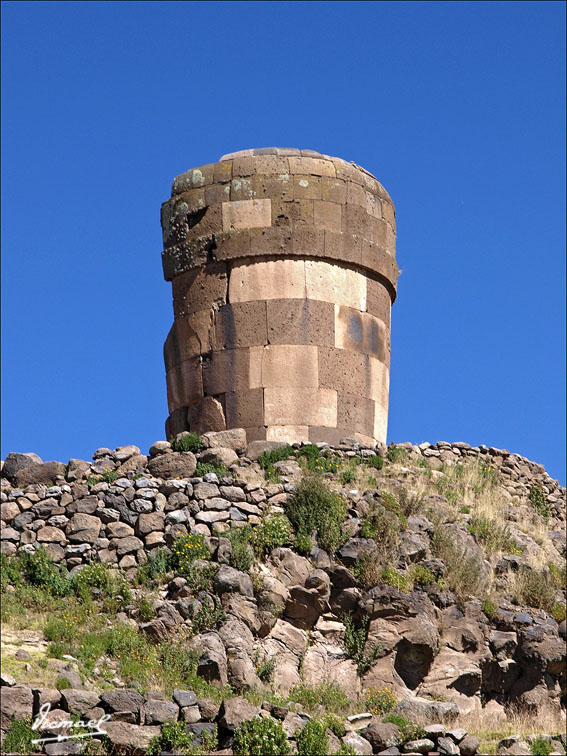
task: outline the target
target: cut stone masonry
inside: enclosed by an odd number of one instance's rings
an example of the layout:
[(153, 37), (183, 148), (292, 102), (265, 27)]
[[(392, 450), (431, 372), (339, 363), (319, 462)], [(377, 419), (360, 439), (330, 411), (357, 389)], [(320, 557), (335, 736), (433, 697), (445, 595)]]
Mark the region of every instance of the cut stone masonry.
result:
[(165, 431), (169, 438), (184, 430), (206, 431), (245, 427), (248, 440), (302, 441), (336, 443), (354, 431), (366, 437), (368, 444), (386, 444), (390, 350), (390, 307), (396, 296), (395, 215), (391, 198), (376, 179), (359, 166), (308, 150), (272, 148), (223, 155), (219, 162), (190, 170), (174, 179), (171, 198), (162, 207), (164, 277), (172, 282), (174, 322), (164, 346), (169, 413)]

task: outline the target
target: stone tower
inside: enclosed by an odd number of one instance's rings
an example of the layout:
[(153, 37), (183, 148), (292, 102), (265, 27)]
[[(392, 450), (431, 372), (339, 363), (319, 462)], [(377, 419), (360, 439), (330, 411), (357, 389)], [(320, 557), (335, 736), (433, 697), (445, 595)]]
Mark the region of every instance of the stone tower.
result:
[(165, 429), (168, 438), (183, 430), (209, 431), (237, 427), (246, 428), (248, 442), (258, 439), (336, 443), (355, 432), (381, 444), (386, 441), (390, 351), (390, 309), (396, 295), (395, 225), (393, 204), (387, 192), (371, 174), (355, 164), (309, 150), (269, 148), (242, 151), (223, 156), (218, 162), (187, 171), (174, 179), (171, 198), (162, 207), (164, 277), (172, 282), (174, 322), (164, 345), (169, 414)]

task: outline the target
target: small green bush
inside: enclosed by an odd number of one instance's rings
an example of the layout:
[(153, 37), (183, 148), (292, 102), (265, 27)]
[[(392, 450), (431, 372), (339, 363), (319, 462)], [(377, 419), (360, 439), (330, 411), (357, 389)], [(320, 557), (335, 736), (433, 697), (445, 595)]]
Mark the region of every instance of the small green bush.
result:
[(548, 756), (554, 749), (551, 743), (544, 738), (540, 736), (536, 737), (531, 744), (531, 754), (534, 756)]
[(222, 608), (220, 601), (217, 596), (214, 596), (212, 601), (205, 601), (197, 613), (190, 615), (193, 631), (196, 635), (216, 628), (221, 623), (226, 620), (226, 616)]
[(335, 735), (339, 738), (342, 738), (346, 733), (346, 728), (343, 721), (340, 717), (333, 713), (329, 713), (325, 715), (325, 716), (323, 721), (328, 729)]
[(291, 689), (289, 697), (290, 700), (301, 705), (308, 711), (312, 712), (316, 710), (321, 706), (328, 712), (343, 713), (350, 707), (350, 701), (340, 686), (335, 683), (323, 683), (317, 686), (310, 686), (304, 683), (301, 683)]
[(402, 716), (397, 714), (392, 713), (384, 717), (382, 721), (385, 723), (391, 723), (400, 728), (403, 741), (415, 740), (425, 737), (425, 729), (420, 725), (416, 725)]
[(105, 469), (102, 474), (102, 480), (110, 484), (115, 482), (121, 475), (119, 471), (115, 469)]
[(195, 477), (202, 477), (207, 474), (213, 473), (217, 475), (217, 477), (221, 478), (227, 474), (227, 468), (223, 465), (216, 465), (209, 463), (199, 461), (196, 466), (194, 474)]
[(531, 505), (538, 515), (539, 514), (546, 523), (551, 515), (551, 510), (544, 491), (539, 485), (534, 485), (530, 487), (529, 497)]
[(171, 568), (181, 576), (186, 577), (190, 570), (191, 563), (198, 559), (204, 559), (209, 560), (211, 556), (210, 552), (206, 545), (202, 534), (191, 534), (187, 535), (183, 535), (176, 539), (171, 550)]
[(148, 756), (159, 756), (164, 751), (173, 751), (183, 755), (188, 754), (192, 749), (193, 738), (191, 734), (186, 731), (184, 722), (179, 721), (177, 722), (167, 722), (162, 725), (160, 734), (151, 739), (147, 751)]
[(566, 604), (556, 603), (551, 611), (551, 615), (556, 622), (560, 623), (567, 618), (567, 609)]
[(31, 741), (37, 736), (32, 727), (32, 723), (30, 718), (20, 719), (12, 717), (10, 725), (6, 733), (2, 746), (2, 753), (13, 753), (25, 755), (31, 753), (36, 750)]
[(409, 456), (407, 450), (403, 448), (394, 447), (390, 447), (387, 451), (386, 455), (388, 460), (392, 463), (405, 464), (409, 461)]
[(291, 524), (287, 516), (283, 514), (274, 514), (264, 518), (255, 530), (254, 547), (258, 554), (267, 553), (275, 548), (287, 545), (291, 542), (292, 536), (292, 529)]
[(343, 485), (347, 485), (351, 483), (355, 480), (356, 476), (356, 472), (351, 468), (345, 468), (340, 474), (340, 480)]
[(40, 548), (31, 553), (25, 552), (21, 553), (18, 558), (18, 564), (28, 582), (32, 585), (45, 589), (50, 594), (56, 596), (65, 596), (72, 592), (72, 584), (65, 572), (59, 566), (55, 565), (53, 561), (45, 549)]
[(484, 613), (489, 619), (493, 619), (497, 616), (498, 612), (497, 608), (493, 602), (488, 599), (484, 599), (481, 604), (481, 608)]
[(173, 439), (170, 442), (174, 451), (179, 452), (197, 452), (202, 446), (201, 438), (199, 433), (186, 431), (179, 434)]
[(233, 749), (234, 756), (247, 756), (261, 754), (265, 756), (287, 756), (290, 752), (290, 745), (285, 732), (281, 723), (268, 716), (267, 718), (255, 718), (245, 722), (235, 731)]
[(359, 626), (356, 626), (352, 615), (344, 615), (343, 622), (345, 626), (344, 647), (347, 655), (357, 663), (357, 671), (359, 676), (363, 676), (379, 658), (381, 650), (380, 645), (375, 645), (367, 652), (366, 652), (369, 617), (365, 615), (362, 619)]
[(301, 554), (306, 555), (310, 553), (313, 548), (313, 542), (310, 536), (304, 533), (299, 533), (295, 538), (294, 545), (295, 549)]
[(424, 587), (436, 583), (436, 577), (430, 569), (423, 566), (424, 565), (416, 564), (412, 570), (412, 579), (415, 586)]
[(363, 519), (361, 527), (361, 537), (375, 540), (382, 556), (384, 558), (393, 553), (399, 541), (401, 533), (401, 524), (400, 519), (396, 513), (388, 510), (377, 502)]
[(359, 700), (359, 704), (361, 709), (375, 715), (382, 715), (389, 712), (395, 707), (398, 702), (397, 698), (389, 688), (381, 689), (373, 688), (369, 688), (364, 691), (363, 696)]
[(313, 473), (320, 474), (329, 472), (335, 474), (339, 471), (339, 464), (338, 460), (329, 449), (320, 449), (316, 444), (307, 444), (300, 449), (297, 453), (297, 457), (300, 464), (307, 470)]
[(267, 683), (271, 683), (275, 670), (276, 660), (276, 656), (267, 656), (264, 654), (261, 658), (259, 652), (256, 652), (254, 659), (255, 666), (257, 675), (262, 682)]
[(564, 588), (567, 582), (566, 568), (565, 564), (560, 568), (552, 562), (548, 562), (547, 565), (549, 569), (552, 580), (555, 586), (560, 589)]
[(146, 598), (142, 596), (136, 600), (136, 606), (139, 612), (138, 616), (140, 621), (144, 622), (148, 622), (152, 620), (155, 616), (155, 611), (153, 607), (150, 603)]
[(515, 598), (518, 603), (526, 605), (532, 608), (542, 609), (551, 614), (555, 605), (555, 598), (556, 590), (550, 577), (545, 574), (534, 569), (524, 569), (519, 573), (516, 585), (516, 594)]
[(347, 514), (347, 504), (341, 495), (331, 490), (321, 479), (314, 475), (307, 475), (299, 482), (293, 495), (286, 507), (286, 513), (297, 534), (311, 535), (317, 530), (317, 540), (320, 547), (332, 554), (343, 544), (348, 535), (343, 531), (343, 524)]
[(165, 548), (159, 547), (148, 554), (147, 562), (138, 568), (135, 581), (139, 585), (145, 585), (154, 580), (162, 580), (167, 573), (172, 569), (171, 564), (171, 552)]
[(56, 684), (56, 688), (60, 691), (66, 690), (72, 688), (72, 685), (68, 678), (64, 676), (57, 678)]
[(231, 541), (231, 552), (230, 563), (232, 567), (244, 572), (249, 572), (254, 562), (254, 552), (251, 543), (253, 536), (253, 532), (250, 524), (240, 528), (232, 527), (222, 535)]
[(500, 526), (493, 520), (489, 518), (479, 516), (472, 519), (467, 529), (472, 534), (485, 545), (488, 553), (501, 552), (518, 555), (522, 553), (522, 549), (517, 544), (511, 536), (508, 526)]
[(296, 737), (297, 749), (299, 756), (318, 756), (328, 753), (329, 745), (329, 740), (325, 723), (316, 719), (310, 719), (305, 725)]
[(396, 587), (398, 590), (406, 592), (409, 587), (409, 582), (407, 577), (393, 567), (385, 567), (380, 574), (380, 579), (387, 584)]
[(384, 463), (384, 458), (378, 455), (372, 455), (365, 458), (365, 464), (370, 467), (372, 467), (378, 470), (382, 470)]

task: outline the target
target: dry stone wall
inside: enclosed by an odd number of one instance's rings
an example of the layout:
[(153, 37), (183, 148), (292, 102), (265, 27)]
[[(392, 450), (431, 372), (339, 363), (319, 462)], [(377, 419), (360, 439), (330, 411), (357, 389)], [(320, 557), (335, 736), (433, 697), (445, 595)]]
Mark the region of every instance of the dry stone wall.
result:
[(382, 444), (386, 441), (390, 352), (390, 307), (396, 296), (395, 215), (391, 197), (371, 174), (352, 163), (307, 150), (273, 148), (239, 152), (223, 156), (219, 162), (188, 171), (174, 179), (171, 198), (162, 206), (164, 276), (172, 282), (175, 320), (164, 346), (169, 412), (166, 429), (168, 439), (183, 430), (217, 430), (244, 426), (249, 440), (303, 441), (336, 443), (354, 431)]

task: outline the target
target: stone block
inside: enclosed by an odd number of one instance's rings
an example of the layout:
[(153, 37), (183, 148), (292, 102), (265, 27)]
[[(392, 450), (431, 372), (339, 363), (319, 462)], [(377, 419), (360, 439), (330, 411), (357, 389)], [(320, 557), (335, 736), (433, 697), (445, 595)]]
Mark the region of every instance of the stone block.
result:
[(335, 304), (335, 346), (340, 349), (346, 349), (370, 355), (385, 362), (388, 351), (388, 330), (383, 322), (366, 312), (362, 312), (351, 307), (346, 307)]
[(209, 309), (200, 311), (191, 315), (177, 319), (172, 326), (164, 345), (164, 360), (167, 371), (187, 360), (198, 356), (211, 350), (213, 341), (213, 310)]
[(292, 188), (291, 177), (287, 172), (286, 174), (274, 175), (268, 176), (264, 175), (256, 177), (254, 184), (256, 197), (269, 197), (272, 201), (272, 219), (273, 217), (273, 208), (274, 202), (292, 199)]
[(329, 302), (307, 299), (274, 299), (266, 301), (267, 311), (267, 324), (268, 340), (270, 344), (310, 344), (328, 346), (334, 346), (335, 342), (334, 329), (334, 305)]
[(321, 199), (327, 201), (334, 202), (340, 204), (345, 204), (347, 199), (347, 185), (344, 180), (327, 178), (323, 177), (320, 182), (321, 194)]
[(314, 225), (318, 228), (341, 232), (341, 205), (332, 202), (320, 200), (315, 200), (313, 204), (313, 209)]
[(275, 155), (261, 155), (254, 158), (254, 173), (257, 175), (290, 174), (289, 158)]
[(222, 203), (222, 229), (226, 232), (235, 229), (265, 227), (271, 226), (271, 199), (251, 199), (246, 200)]
[(270, 228), (258, 228), (250, 230), (250, 256), (255, 257), (260, 256), (283, 255), (288, 255), (292, 253), (293, 245), (293, 237), (290, 229), (286, 227), (278, 226)]
[(203, 399), (187, 408), (186, 415), (187, 423), (186, 427), (190, 430), (200, 432), (198, 433), (213, 431), (224, 431), (226, 428), (226, 422), (223, 408), (220, 402), (216, 399), (206, 395)]
[(233, 162), (230, 160), (228, 161), (218, 162), (214, 164), (213, 176), (213, 180), (215, 184), (219, 183), (224, 184), (231, 181), (232, 175)]
[(305, 276), (306, 294), (308, 298), (332, 302), (364, 311), (366, 310), (366, 277), (361, 273), (346, 267), (325, 261), (313, 260), (305, 260)]
[(252, 301), (248, 302), (237, 302), (223, 306), (217, 312), (215, 318), (213, 349), (218, 350), (267, 344), (267, 314), (265, 301)]
[(187, 418), (187, 407), (179, 407), (173, 410), (167, 419), (165, 425), (165, 434), (168, 439), (175, 437), (179, 433), (189, 429)]
[(366, 268), (383, 277), (391, 286), (390, 293), (392, 297), (392, 302), (395, 297), (395, 290), (398, 274), (398, 269), (395, 260), (387, 251), (376, 244), (364, 238), (362, 242), (361, 261), (361, 265)]
[(327, 427), (319, 426), (309, 426), (309, 443), (326, 443), (334, 446), (338, 446), (341, 440), (347, 436), (349, 432), (342, 428)]
[(371, 233), (372, 227), (370, 222), (376, 220), (367, 214), (365, 207), (354, 204), (345, 204), (342, 216), (342, 229), (344, 233), (352, 234), (361, 236), (367, 239), (371, 239)]
[(266, 388), (288, 387), (298, 389), (318, 387), (318, 351), (315, 345), (301, 345), (275, 344), (265, 346), (262, 353), (261, 378), (261, 385)]
[(389, 223), (393, 230), (395, 231), (396, 227), (395, 218), (395, 212), (393, 204), (389, 201), (383, 201), (382, 206), (382, 216), (387, 223)]
[(262, 441), (266, 440), (266, 428), (263, 426), (259, 427), (245, 428), (248, 443), (251, 443), (255, 441)]
[(291, 200), (286, 197), (278, 200), (272, 200), (272, 225), (277, 226), (293, 226), (304, 225), (313, 226), (313, 205), (314, 201), (309, 199), (303, 199)]
[(365, 207), (368, 214), (372, 217), (378, 219), (382, 219), (382, 204), (380, 199), (373, 194), (365, 191), (365, 196), (366, 202)]
[(250, 257), (250, 229), (242, 229), (216, 235), (215, 240), (216, 246), (214, 252), (215, 259), (219, 261)]
[(375, 402), (374, 423), (374, 430), (373, 435), (377, 442), (385, 444), (387, 435), (387, 422), (388, 418), (387, 407), (380, 404), (381, 403)]
[(374, 432), (374, 408), (375, 402), (362, 396), (349, 393), (339, 392), (337, 402), (337, 426), (345, 428), (354, 429), (358, 432), (368, 436), (373, 436)]
[(266, 440), (288, 443), (301, 442), (309, 442), (309, 426), (305, 425), (281, 425), (279, 426), (267, 426), (266, 431)]
[(337, 394), (336, 390), (321, 388), (307, 388), (300, 391), (292, 388), (264, 388), (264, 415), (266, 425), (319, 425), (334, 428), (337, 424)]
[[(189, 241), (197, 239), (201, 237), (209, 237), (223, 230), (223, 216), (221, 212), (221, 206), (218, 204), (212, 204), (200, 210), (187, 214), (187, 233), (186, 237)], [(205, 200), (207, 203), (207, 191), (205, 191)]]
[(185, 361), (176, 366), (166, 373), (166, 378), (169, 413), (181, 406), (188, 406), (193, 402), (200, 400), (203, 396), (203, 389), (202, 370), (199, 357), (196, 357)]
[(258, 261), (253, 263), (245, 262), (235, 263), (231, 269), (229, 284), (229, 299), (230, 303), (285, 298), (304, 298), (306, 294), (305, 279), (305, 261), (292, 259), (274, 259), (276, 260)]
[[(208, 396), (218, 396), (227, 392), (245, 390), (249, 389), (249, 375), (250, 357), (248, 348), (240, 348), (212, 352), (209, 359), (203, 362), (202, 374), (204, 394)], [(242, 424), (235, 425), (227, 419), (227, 427), (246, 427)]]
[(178, 200), (186, 203), (187, 207), (187, 212), (193, 212), (206, 207), (205, 194), (205, 188), (197, 188), (195, 189), (190, 189), (176, 196), (175, 199), (170, 200), (170, 207), (174, 207)]
[(369, 396), (368, 390), (372, 380), (371, 368), (369, 364), (370, 358), (366, 355), (335, 348), (319, 347), (319, 355), (318, 359), (319, 369), (319, 386), (322, 388), (335, 389), (340, 392), (350, 392), (362, 396)]
[(308, 175), (292, 175), (292, 195), (294, 199), (321, 199), (321, 181), (319, 177)]
[(336, 174), (337, 178), (341, 179), (347, 182), (353, 182), (357, 184), (364, 185), (363, 173), (351, 163), (350, 163), (338, 158), (333, 158), (333, 162), (335, 166)]
[[(233, 201), (247, 200), (254, 199), (256, 195), (255, 187), (256, 183), (253, 178), (233, 177), (230, 186), (230, 200)], [(235, 175), (233, 169), (233, 176)]]
[(205, 188), (205, 202), (207, 206), (215, 205), (219, 206), (226, 202), (230, 202), (231, 187), (229, 183), (216, 183)]
[(244, 177), (253, 175), (255, 173), (256, 161), (253, 156), (238, 156), (233, 159), (233, 177)]
[(380, 320), (389, 328), (391, 320), (391, 300), (389, 292), (381, 283), (370, 276), (367, 276), (367, 312)]
[(347, 186), (347, 203), (349, 204), (358, 205), (359, 207), (366, 208), (366, 202), (367, 204), (366, 196), (367, 194), (362, 186), (351, 182), (349, 182)]
[(227, 423), (227, 427), (244, 427), (247, 431), (247, 438), (250, 442), (251, 438), (248, 434), (248, 428), (259, 427), (264, 425), (264, 413), (263, 388), (234, 391), (227, 391), (223, 396), (219, 398), (223, 405)]
[(293, 233), (293, 255), (301, 257), (324, 257), (324, 230), (307, 225), (295, 227)]
[(174, 314), (176, 318), (196, 312), (209, 309), (215, 305), (224, 305), (226, 301), (228, 286), (227, 263), (214, 263), (201, 268), (188, 271), (174, 278), (172, 284)]
[(324, 230), (324, 257), (332, 260), (336, 260), (353, 265), (359, 265), (361, 261), (361, 237), (334, 231)]
[(332, 161), (319, 158), (297, 157), (289, 157), (289, 173), (296, 174), (322, 176), (330, 178), (336, 178), (336, 173), (335, 167)]

